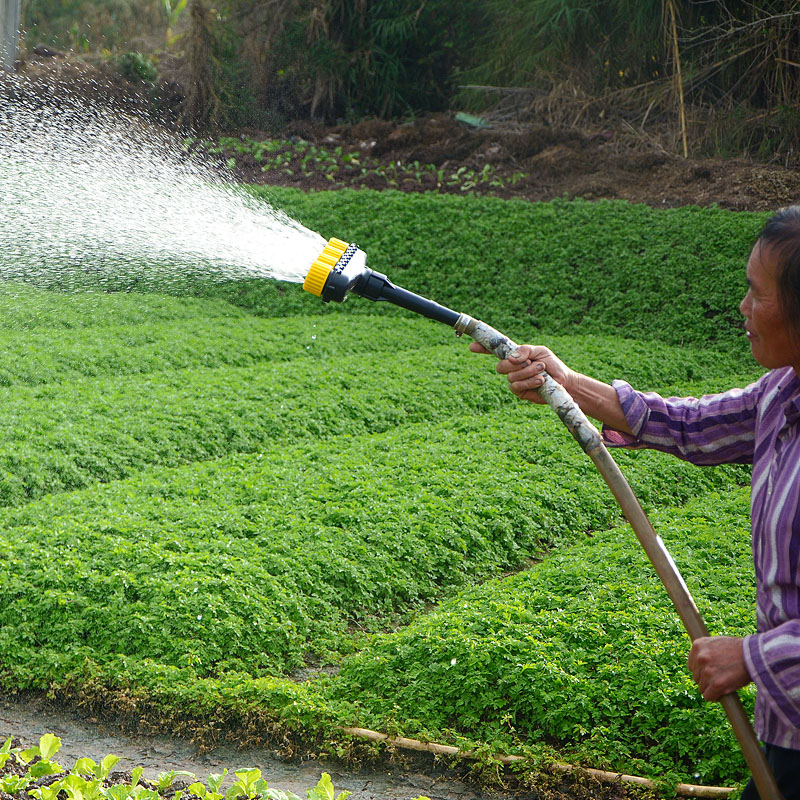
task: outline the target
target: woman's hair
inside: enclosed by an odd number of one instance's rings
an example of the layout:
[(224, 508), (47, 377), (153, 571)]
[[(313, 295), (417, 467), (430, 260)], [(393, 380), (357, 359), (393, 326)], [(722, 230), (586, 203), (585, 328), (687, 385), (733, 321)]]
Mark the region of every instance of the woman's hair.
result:
[(785, 318), (796, 337), (800, 339), (800, 205), (793, 205), (780, 210), (767, 220), (758, 236), (757, 244), (767, 247), (778, 256), (779, 272), (778, 277), (779, 301)]

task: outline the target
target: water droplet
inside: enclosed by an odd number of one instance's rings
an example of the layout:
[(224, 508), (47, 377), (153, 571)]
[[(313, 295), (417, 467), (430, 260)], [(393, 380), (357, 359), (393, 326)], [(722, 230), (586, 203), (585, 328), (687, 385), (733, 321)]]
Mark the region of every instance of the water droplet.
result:
[[(4, 220), (0, 249), (0, 276), (62, 288), (124, 288), (144, 283), (165, 288), (190, 276), (217, 279), (270, 277), (300, 282), (325, 245), (324, 239), (217, 173), (199, 149), (187, 156), (181, 139), (136, 117), (114, 110), (113, 115), (91, 105), (59, 98), (59, 107), (27, 107), (24, 102), (4, 101), (0, 122), (0, 219)], [(28, 94), (21, 84), (20, 95)]]

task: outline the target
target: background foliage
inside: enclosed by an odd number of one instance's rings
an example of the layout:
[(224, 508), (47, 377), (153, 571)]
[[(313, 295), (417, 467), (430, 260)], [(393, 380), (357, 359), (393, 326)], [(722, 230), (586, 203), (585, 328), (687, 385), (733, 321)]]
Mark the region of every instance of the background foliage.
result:
[[(179, 2), (147, 0), (24, 0), (23, 20), (28, 48), (44, 42), (85, 52), (146, 51), (170, 78), (177, 75), (186, 87), (186, 119), (196, 125), (276, 128), (288, 120), (309, 117), (331, 121), (369, 116), (398, 117), (457, 106), (481, 109), (501, 99), (550, 122), (593, 128), (621, 125), (628, 131), (668, 133), (674, 140), (685, 129), (695, 151), (795, 159), (800, 135), (799, 8), (789, 0), (694, 2), (687, 0), (466, 0), (456, 3), (446, 0), (223, 0), (212, 8), (203, 0), (191, 0), (185, 11)], [(484, 85), (491, 90), (465, 91), (462, 86)], [(183, 66), (175, 73), (175, 55)]]

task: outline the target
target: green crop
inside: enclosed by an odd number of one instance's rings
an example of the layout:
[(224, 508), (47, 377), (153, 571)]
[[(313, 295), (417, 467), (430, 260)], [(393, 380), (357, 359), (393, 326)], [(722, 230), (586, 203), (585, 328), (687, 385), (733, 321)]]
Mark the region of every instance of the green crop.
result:
[[(0, 370), (0, 401), (4, 410), (0, 423), (0, 505), (17, 505), (43, 495), (123, 478), (150, 466), (173, 466), (232, 453), (252, 453), (271, 443), (332, 435), (383, 431), (404, 423), (445, 420), (454, 415), (506, 407), (508, 399), (499, 382), (486, 380), (489, 363), (466, 352), (446, 329), (421, 319), (355, 319), (344, 326), (333, 318), (254, 319), (240, 314), (208, 320), (200, 303), (197, 318), (147, 326), (84, 326), (62, 332), (54, 339), (45, 329), (0, 332), (0, 341), (10, 357)], [(637, 343), (596, 338), (588, 340), (551, 339), (551, 345), (578, 367), (611, 379), (624, 364), (637, 359), (641, 366), (628, 369), (628, 377), (641, 383), (692, 383), (699, 375), (722, 374), (733, 368), (734, 358), (667, 347), (657, 355)], [(392, 380), (402, 374), (426, 376), (424, 382)], [(459, 391), (450, 389), (457, 377)]]
[[(37, 689), (100, 706), (122, 699), (153, 724), (266, 731), (346, 751), (338, 725), (362, 724), (491, 752), (505, 750), (690, 781), (737, 781), (745, 774), (733, 737), (715, 708), (702, 703), (684, 668), (687, 640), (600, 477), (551, 412), (513, 399), (489, 357), (473, 355), (446, 327), (358, 297), (328, 307), (296, 287), (267, 280), (209, 284), (191, 280), (193, 297), (127, 293), (68, 294), (7, 284), (0, 294), (0, 614), (0, 683), (4, 690)], [(546, 343), (577, 370), (669, 394), (704, 393), (746, 384), (762, 372), (747, 355), (736, 317), (747, 248), (762, 216), (693, 209), (660, 212), (620, 203), (529, 204), (476, 198), (346, 192), (310, 195), (269, 189), (268, 194), (313, 228), (357, 242), (393, 281), (497, 325), (516, 340)], [(745, 466), (700, 469), (653, 452), (614, 453), (685, 574), (714, 632), (748, 633), (754, 626)], [(109, 767), (86, 760), (61, 789), (68, 797), (92, 800)], [(238, 797), (258, 794), (260, 775), (243, 770)], [(153, 791), (135, 786), (106, 788), (113, 800)], [(17, 774), (3, 777), (3, 792), (18, 793), (29, 785)], [(199, 800), (225, 800), (219, 784), (210, 778)]]
[[(301, 174), (307, 177), (321, 175), (333, 185), (341, 181), (352, 185), (373, 176), (381, 178), (388, 187), (422, 190), (456, 191), (466, 193), (478, 188), (502, 188), (509, 180), (499, 175), (490, 163), (477, 170), (461, 166), (452, 172), (432, 163), (421, 163), (418, 159), (409, 163), (397, 160), (381, 160), (357, 149), (346, 151), (340, 145), (329, 149), (303, 140), (256, 140), (244, 137), (221, 137), (216, 141), (200, 140), (190, 137), (183, 142), (186, 149), (199, 148), (224, 160), (228, 169), (235, 169), (243, 157), (257, 163), (268, 178), (274, 176), (281, 178)], [(518, 172), (510, 180), (513, 185), (528, 174)]]
[[(354, 646), (346, 630), (352, 620), (369, 628), (370, 620), (414, 609), (471, 580), (521, 566), (556, 543), (573, 539), (578, 531), (607, 528), (619, 518), (599, 478), (577, 448), (559, 453), (557, 421), (545, 415), (529, 420), (524, 409), (508, 412), (492, 432), (476, 417), (464, 417), (457, 426), (431, 430), (427, 424), (407, 425), (388, 434), (353, 437), (344, 450), (326, 443), (273, 447), (254, 456), (241, 456), (176, 470), (159, 470), (106, 488), (29, 505), (2, 518), (6, 542), (0, 546), (7, 581), (0, 585), (0, 601), (10, 615), (25, 607), (28, 624), (0, 630), (0, 663), (19, 663), (18, 681), (31, 671), (25, 657), (40, 660), (33, 685), (45, 685), (63, 670), (77, 670), (87, 656), (101, 662), (143, 653), (161, 663), (190, 667), (200, 676), (235, 670), (257, 675), (278, 675), (301, 667), (308, 656), (328, 663)], [(672, 502), (730, 482), (732, 470), (702, 471), (677, 462), (656, 473), (640, 473), (634, 480), (645, 502), (663, 496)], [(538, 445), (523, 440), (513, 447), (513, 432), (525, 424)], [(492, 485), (505, 476), (488, 497), (474, 487)], [(102, 611), (111, 600), (118, 610), (111, 618)], [(510, 442), (500, 448), (498, 436)]]
[[(220, 775), (209, 775), (206, 782), (196, 781), (181, 789), (173, 785), (176, 778), (196, 778), (192, 772), (173, 770), (160, 773), (154, 781), (142, 783), (143, 767), (134, 767), (129, 781), (110, 772), (120, 759), (111, 753), (98, 764), (88, 757), (79, 758), (69, 773), (59, 764), (51, 760), (61, 747), (61, 739), (48, 732), (41, 737), (39, 745), (24, 750), (18, 747), (12, 747), (12, 737), (8, 738), (0, 749), (0, 786), (5, 794), (16, 800), (30, 796), (37, 800), (57, 800), (65, 797), (69, 800), (177, 800), (238, 800), (301, 800), (296, 794), (270, 787), (262, 777), (260, 769), (243, 769), (235, 771), (236, 780), (222, 793), (221, 788), (227, 769)], [(323, 772), (318, 783), (307, 790), (307, 800), (345, 800), (351, 792), (345, 791), (336, 794), (329, 774)], [(24, 770), (21, 774), (7, 770), (10, 758), (13, 765)], [(55, 780), (40, 784), (38, 779), (47, 775), (57, 776)]]
[[(368, 265), (409, 289), (488, 322), (514, 338), (533, 329), (548, 336), (576, 331), (650, 339), (677, 345), (713, 346), (747, 356), (738, 307), (745, 290), (745, 266), (753, 239), (767, 215), (688, 207), (660, 210), (621, 201), (531, 203), (490, 198), (350, 190), (309, 194), (271, 187), (252, 190), (279, 205), (310, 228), (358, 244), (368, 254)], [(276, 295), (270, 287), (252, 284), (215, 285), (207, 291), (262, 313), (283, 314), (288, 309), (310, 313), (337, 312), (341, 309), (292, 292)], [(374, 303), (347, 301), (348, 312), (375, 314)]]
[[(742, 772), (742, 755), (718, 734), (727, 727), (721, 707), (703, 703), (685, 668), (688, 640), (645, 554), (633, 545), (633, 533), (627, 529), (609, 529), (553, 554), (521, 574), (487, 583), (461, 594), (398, 633), (375, 637), (368, 647), (344, 662), (333, 696), (356, 698), (361, 724), (382, 730), (397, 725), (407, 735), (423, 736), (444, 730), (470, 741), (494, 741), (504, 750), (557, 741), (566, 758), (614, 770), (661, 776), (677, 769), (711, 783)], [(753, 628), (755, 594), (747, 525), (747, 490), (708, 493), (679, 512), (656, 513), (653, 520), (682, 569), (713, 631), (742, 636)], [(753, 694), (749, 689), (745, 694), (751, 710)]]

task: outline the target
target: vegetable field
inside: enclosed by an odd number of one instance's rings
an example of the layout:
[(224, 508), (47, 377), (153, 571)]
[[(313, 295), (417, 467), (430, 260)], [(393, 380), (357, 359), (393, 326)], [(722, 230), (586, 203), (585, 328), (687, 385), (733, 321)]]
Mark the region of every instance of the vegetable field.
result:
[[(118, 708), (167, 728), (347, 750), (341, 725), (354, 725), (491, 752), (517, 753), (671, 780), (730, 784), (745, 777), (745, 766), (719, 706), (704, 704), (684, 667), (688, 643), (666, 595), (594, 468), (549, 411), (516, 401), (488, 358), (474, 355), (443, 326), (356, 298), (328, 308), (293, 285), (261, 281), (194, 284), (191, 297), (152, 293), (57, 293), (15, 284), (0, 292), (0, 688), (50, 690), (66, 700)], [(696, 395), (744, 384), (760, 375), (737, 324), (746, 255), (763, 216), (692, 208), (659, 211), (623, 203), (556, 202), (538, 205), (481, 198), (345, 191), (311, 194), (271, 189), (264, 196), (316, 231), (359, 243), (375, 268), (402, 285), (485, 320), (518, 340), (546, 343), (572, 366), (606, 380), (622, 377), (641, 389)], [(713, 632), (743, 635), (755, 628), (754, 585), (749, 545), (747, 468), (700, 469), (652, 452), (615, 453), (679, 566)]]

